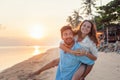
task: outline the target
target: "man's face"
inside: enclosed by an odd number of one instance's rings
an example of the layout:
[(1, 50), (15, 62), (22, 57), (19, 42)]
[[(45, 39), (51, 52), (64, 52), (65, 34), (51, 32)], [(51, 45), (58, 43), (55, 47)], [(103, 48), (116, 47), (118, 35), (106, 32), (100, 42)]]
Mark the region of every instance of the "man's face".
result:
[(62, 36), (62, 38), (67, 45), (69, 45), (73, 43), (73, 33), (70, 29), (66, 29), (68, 30), (63, 31)]

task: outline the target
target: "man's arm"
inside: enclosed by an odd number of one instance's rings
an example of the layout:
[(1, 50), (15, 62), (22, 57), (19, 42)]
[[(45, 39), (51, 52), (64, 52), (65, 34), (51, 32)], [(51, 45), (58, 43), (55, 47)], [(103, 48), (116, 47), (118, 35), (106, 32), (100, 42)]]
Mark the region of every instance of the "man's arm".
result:
[(46, 70), (56, 66), (59, 64), (59, 58), (55, 59), (44, 66), (37, 71), (35, 72), (30, 75), (31, 76), (37, 75)]

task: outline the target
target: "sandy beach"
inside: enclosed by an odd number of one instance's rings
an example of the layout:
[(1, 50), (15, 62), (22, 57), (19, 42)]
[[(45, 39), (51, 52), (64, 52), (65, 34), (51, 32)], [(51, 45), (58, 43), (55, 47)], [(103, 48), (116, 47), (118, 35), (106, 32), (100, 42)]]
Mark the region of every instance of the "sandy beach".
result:
[[(44, 53), (42, 53), (31, 58), (29, 58), (29, 59), (15, 65), (7, 69), (0, 73), (0, 80), (28, 80), (28, 74), (37, 70), (49, 62), (58, 57), (59, 57), (59, 48), (53, 48), (48, 50)], [(99, 52), (99, 55), (97, 60), (92, 71), (91, 72), (87, 77), (86, 80), (119, 80), (120, 78), (120, 55), (118, 54), (113, 53), (109, 53)], [(43, 72), (39, 75), (35, 76), (36, 78), (36, 80), (55, 80), (55, 76), (57, 67), (53, 67), (55, 68), (52, 68)]]

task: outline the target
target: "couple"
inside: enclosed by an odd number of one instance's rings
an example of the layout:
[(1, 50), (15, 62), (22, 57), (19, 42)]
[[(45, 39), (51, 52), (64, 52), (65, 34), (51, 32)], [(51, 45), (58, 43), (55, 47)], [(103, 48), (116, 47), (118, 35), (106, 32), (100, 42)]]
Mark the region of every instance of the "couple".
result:
[(43, 67), (37, 71), (32, 74), (31, 76), (37, 75), (41, 73), (43, 71), (58, 65), (58, 67), (56, 75), (56, 80), (84, 80), (87, 75), (91, 70), (93, 66), (95, 61), (97, 58), (97, 49), (96, 47), (98, 44), (99, 43), (96, 35), (96, 28), (94, 24), (90, 21), (88, 20), (86, 20), (82, 22), (79, 29), (75, 35), (70, 26), (65, 26), (61, 28), (61, 37), (63, 41), (61, 42), (60, 47), (60, 58), (54, 60)]

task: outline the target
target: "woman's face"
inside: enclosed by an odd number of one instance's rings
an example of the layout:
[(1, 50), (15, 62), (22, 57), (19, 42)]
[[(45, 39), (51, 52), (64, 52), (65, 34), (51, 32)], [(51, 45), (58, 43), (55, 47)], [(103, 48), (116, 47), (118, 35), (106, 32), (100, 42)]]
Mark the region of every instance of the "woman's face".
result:
[(90, 33), (91, 29), (92, 26), (90, 22), (85, 21), (82, 25), (81, 28), (81, 30), (82, 34), (87, 35)]

